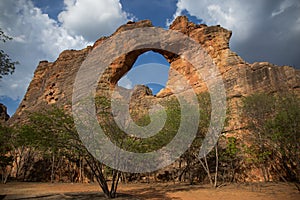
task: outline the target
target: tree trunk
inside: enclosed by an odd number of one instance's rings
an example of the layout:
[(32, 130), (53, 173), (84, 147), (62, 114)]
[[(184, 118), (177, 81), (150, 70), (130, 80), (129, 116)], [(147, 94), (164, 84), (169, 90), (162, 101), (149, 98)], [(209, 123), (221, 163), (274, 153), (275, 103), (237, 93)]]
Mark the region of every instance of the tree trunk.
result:
[(217, 187), (217, 183), (218, 171), (218, 161), (219, 163), (218, 158), (218, 142), (215, 147), (216, 164), (215, 173), (214, 187)]
[(2, 183), (5, 184), (7, 183), (8, 178), (11, 174), (12, 170), (12, 166), (9, 166), (9, 170), (7, 170), (7, 166), (3, 168), (2, 171)]
[(111, 189), (109, 193), (109, 198), (114, 198), (116, 197), (116, 193), (117, 189), (120, 176), (120, 172), (116, 170), (113, 170), (113, 174), (112, 181)]
[(82, 178), (83, 180), (82, 175), (82, 159), (80, 156), (79, 163), (79, 178), (78, 182), (82, 183), (83, 182)]
[(205, 155), (204, 158), (204, 162), (205, 162), (204, 164), (200, 158), (199, 160), (202, 166), (206, 172), (208, 176), (211, 186), (213, 186), (214, 185), (212, 179), (209, 168), (207, 161), (207, 157)]
[(55, 156), (53, 151), (52, 156), (51, 170), (51, 183), (55, 182), (54, 181), (54, 169), (55, 165), (54, 167), (55, 163)]
[(102, 169), (102, 164), (97, 161), (90, 153), (85, 159), (87, 163), (91, 169), (93, 173), (96, 178), (96, 180), (98, 183), (103, 192), (107, 198), (112, 198), (108, 187), (107, 182), (103, 174)]
[(20, 175), (21, 167), (22, 162), (23, 158), (24, 147), (23, 146), (19, 148), (16, 148), (16, 150), (14, 158), (16, 165), (16, 179), (18, 179)]

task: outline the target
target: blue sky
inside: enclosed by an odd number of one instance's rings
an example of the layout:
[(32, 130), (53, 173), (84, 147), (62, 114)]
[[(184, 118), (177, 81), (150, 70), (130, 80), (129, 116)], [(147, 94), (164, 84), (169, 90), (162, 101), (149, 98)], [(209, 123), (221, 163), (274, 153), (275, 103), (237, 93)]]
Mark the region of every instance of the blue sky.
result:
[[(300, 68), (300, 0), (226, 0), (222, 1), (214, 0), (94, 0), (0, 0), (0, 28), (8, 35), (15, 39), (0, 45), (2, 49), (11, 56), (11, 58), (20, 62), (15, 73), (11, 76), (7, 76), (0, 81), (0, 101), (8, 107), (9, 115), (13, 114), (24, 95), (39, 61), (44, 60), (54, 61), (58, 56), (60, 52), (66, 49), (81, 49), (89, 45), (102, 36), (111, 34), (121, 25), (130, 20), (136, 21), (146, 19), (150, 19), (155, 26), (167, 28), (169, 23), (173, 21), (175, 17), (183, 14), (188, 16), (190, 20), (196, 23), (205, 23), (209, 25), (214, 25), (218, 24), (233, 31), (230, 47), (248, 62), (261, 61), (267, 61), (279, 65), (289, 65)], [(147, 63), (155, 63), (169, 66), (161, 56), (153, 53), (149, 53), (140, 57), (135, 65), (138, 66)], [(159, 82), (166, 79), (167, 75), (162, 73), (153, 82)], [(136, 84), (134, 80), (130, 80), (132, 85)], [(131, 76), (138, 72), (136, 70)]]

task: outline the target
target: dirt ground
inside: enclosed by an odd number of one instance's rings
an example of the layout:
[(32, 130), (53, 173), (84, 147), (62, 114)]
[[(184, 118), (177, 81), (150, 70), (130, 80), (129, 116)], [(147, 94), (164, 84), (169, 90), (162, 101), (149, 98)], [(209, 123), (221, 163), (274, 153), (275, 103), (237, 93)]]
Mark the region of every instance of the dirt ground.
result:
[[(249, 200), (300, 200), (300, 194), (293, 184), (280, 183), (234, 184), (227, 185), (214, 189), (207, 185), (195, 185), (191, 186), (186, 184), (179, 183), (143, 184), (120, 184), (118, 191), (119, 195), (117, 199), (125, 200), (132, 199), (142, 199), (157, 200), (164, 199), (169, 200), (173, 199), (192, 200), (238, 200), (242, 199)], [(0, 184), (0, 200), (25, 199), (40, 199), (44, 200), (49, 199), (79, 199), (83, 200), (94, 199), (105, 199), (97, 184), (82, 184), (60, 183), (50, 184), (52, 183), (29, 183), (11, 182), (6, 184)]]

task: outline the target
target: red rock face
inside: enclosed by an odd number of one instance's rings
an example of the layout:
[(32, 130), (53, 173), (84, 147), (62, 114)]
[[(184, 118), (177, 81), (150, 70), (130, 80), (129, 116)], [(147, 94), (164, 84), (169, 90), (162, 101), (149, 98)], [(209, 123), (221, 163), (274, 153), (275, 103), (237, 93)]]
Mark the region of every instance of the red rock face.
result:
[[(238, 112), (236, 106), (237, 102), (239, 98), (257, 92), (276, 92), (280, 91), (293, 90), (299, 93), (300, 89), (300, 71), (288, 66), (279, 67), (267, 62), (263, 62), (250, 64), (245, 61), (229, 48), (229, 42), (232, 32), (219, 26), (215, 26), (197, 25), (191, 22), (190, 23), (186, 17), (182, 16), (176, 19), (170, 27), (171, 30), (178, 31), (190, 37), (200, 44), (207, 52), (217, 66), (224, 82), (229, 105), (233, 115)], [(12, 119), (11, 117), (10, 123), (14, 123), (25, 118), (24, 111), (33, 112), (53, 104), (64, 106), (71, 104), (73, 86), (77, 71), (91, 50), (102, 44), (109, 37), (103, 37), (96, 41), (94, 45), (78, 51), (72, 50), (66, 50), (61, 53), (55, 62), (41, 61), (38, 66), (24, 98)], [(99, 93), (114, 87), (120, 78), (130, 70), (137, 57), (147, 51), (152, 50), (159, 53), (165, 57), (170, 64), (170, 67), (174, 69), (185, 77), (196, 92), (200, 93), (207, 90), (206, 84), (197, 76), (196, 69), (187, 61), (172, 53), (163, 50), (151, 49), (140, 49), (121, 56), (112, 63), (106, 70), (99, 84), (98, 89)], [(131, 22), (121, 26), (113, 35), (119, 34), (122, 32), (143, 27), (152, 27), (152, 22), (147, 20), (136, 22)], [(170, 73), (166, 88), (157, 94), (157, 98), (162, 98), (172, 94), (168, 86), (173, 84), (179, 77)], [(229, 130), (236, 130), (242, 128), (235, 125), (242, 124), (240, 117), (235, 116), (227, 128)]]
[[(260, 62), (251, 64), (246, 62), (229, 48), (229, 42), (232, 32), (219, 26), (215, 26), (197, 25), (191, 22), (185, 17), (181, 16), (176, 19), (170, 27), (170, 30), (178, 31), (188, 36), (200, 44), (210, 56), (218, 68), (225, 85), (228, 102), (228, 106), (231, 111), (229, 124), (226, 128), (227, 132), (235, 135), (238, 137), (242, 137), (243, 120), (239, 113), (239, 108), (240, 98), (256, 92), (275, 92), (291, 90), (300, 94), (300, 71), (288, 66), (279, 67), (267, 62)], [(94, 45), (78, 51), (72, 50), (66, 50), (61, 53), (55, 62), (41, 61), (36, 70), (33, 79), (28, 88), (25, 96), (16, 112), (9, 122), (13, 124), (26, 119), (26, 111), (32, 112), (43, 109), (48, 105), (57, 105), (67, 107), (71, 104), (73, 87), (74, 81), (78, 70), (82, 63), (90, 52), (101, 44), (110, 37), (103, 37), (96, 41)], [(140, 49), (121, 56), (112, 63), (106, 70), (98, 85), (98, 92), (102, 93), (114, 87), (120, 78), (131, 69), (133, 64), (139, 55), (151, 50), (159, 53), (165, 57), (170, 64), (170, 67), (176, 70), (186, 78), (197, 94), (208, 90), (207, 86), (196, 74), (196, 69), (187, 61), (172, 53), (166, 51), (155, 49)], [(179, 78), (175, 75), (170, 73), (166, 88), (158, 93), (156, 97), (147, 94), (145, 98), (152, 101), (161, 100), (168, 97), (172, 94), (168, 88), (172, 84)], [(136, 22), (131, 22), (119, 27), (112, 36), (128, 30), (146, 27), (152, 27), (151, 21), (147, 20)], [(138, 102), (142, 102), (144, 96), (139, 94)]]
[(7, 114), (7, 110), (6, 106), (4, 106), (1, 102), (0, 105), (0, 124), (3, 123), (4, 123), (9, 119), (9, 115)]
[[(236, 115), (237, 111), (236, 105), (239, 98), (257, 92), (274, 92), (290, 90), (300, 92), (300, 71), (288, 66), (279, 67), (267, 62), (263, 62), (250, 64), (245, 61), (229, 48), (229, 41), (231, 36), (231, 32), (219, 26), (215, 26), (197, 25), (191, 22), (190, 23), (186, 17), (182, 16), (176, 19), (170, 27), (171, 30), (178, 31), (188, 36), (200, 44), (207, 52), (217, 66), (224, 82), (228, 99), (228, 104), (233, 112), (232, 115)], [(102, 44), (109, 37), (103, 37), (96, 41), (94, 45), (78, 51), (72, 50), (66, 50), (61, 53), (55, 62), (41, 61), (38, 66), (24, 98), (12, 119), (11, 117), (10, 123), (14, 123), (25, 118), (24, 111), (32, 112), (43, 108), (48, 105), (55, 104), (63, 106), (71, 104), (73, 86), (77, 71), (91, 50)], [(185, 77), (196, 92), (199, 93), (207, 91), (207, 86), (197, 75), (196, 70), (189, 62), (172, 53), (166, 51), (154, 49), (140, 49), (121, 56), (112, 63), (106, 70), (98, 86), (98, 92), (104, 91), (114, 87), (120, 78), (130, 70), (137, 57), (147, 51), (152, 50), (159, 53), (165, 57), (170, 64), (170, 67), (174, 69)], [(152, 22), (147, 20), (136, 22), (131, 22), (121, 26), (113, 35), (119, 34), (122, 32), (143, 27), (152, 27)], [(172, 94), (168, 86), (173, 84), (179, 78), (170, 73), (166, 88), (157, 94), (157, 98), (163, 98)], [(235, 116), (227, 128), (229, 130), (235, 130), (239, 129), (242, 123), (239, 116)]]

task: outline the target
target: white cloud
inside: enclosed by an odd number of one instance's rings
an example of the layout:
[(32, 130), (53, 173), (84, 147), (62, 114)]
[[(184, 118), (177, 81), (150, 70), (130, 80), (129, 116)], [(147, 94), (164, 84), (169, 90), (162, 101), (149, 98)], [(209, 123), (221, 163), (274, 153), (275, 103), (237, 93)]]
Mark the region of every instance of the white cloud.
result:
[(17, 65), (15, 73), (0, 80), (0, 96), (6, 96), (14, 100), (22, 99), (31, 80), (34, 72), (40, 60), (46, 60), (53, 61), (58, 57), (59, 53), (66, 49), (81, 49), (85, 47), (104, 35), (112, 33), (118, 26), (127, 21), (127, 14), (122, 11), (122, 7), (118, 0), (65, 0), (65, 10), (59, 14), (60, 23), (52, 19), (38, 8), (34, 6), (31, 0), (0, 0), (0, 26), (5, 33), (14, 39), (3, 44), (1, 42), (1, 48), (15, 61), (19, 61), (21, 65)]
[[(262, 3), (264, 1), (255, 1), (255, 3), (251, 1), (227, 0), (228, 1), (208, 0), (178, 0), (177, 6), (177, 10), (174, 16), (174, 18), (182, 14), (183, 11), (188, 11), (190, 15), (195, 16), (200, 19), (204, 20), (208, 25), (214, 25), (219, 24), (226, 28), (234, 30), (239, 32), (238, 36), (237, 36), (240, 40), (244, 39), (249, 31), (254, 25), (251, 18), (255, 17), (253, 12), (251, 12), (251, 7), (254, 3), (258, 8)], [(247, 25), (244, 24), (247, 23)]]
[(177, 9), (174, 15), (174, 18), (187, 11), (190, 15), (202, 20), (209, 25), (214, 25), (219, 24), (228, 29), (233, 31), (233, 36), (231, 40), (231, 47), (247, 60), (251, 62), (265, 60), (281, 65), (286, 64), (292, 65), (300, 67), (299, 49), (300, 45), (300, 1), (296, 0), (274, 0), (270, 1), (264, 0), (255, 0), (251, 1), (245, 0), (228, 0), (224, 1), (214, 0), (178, 0), (177, 5)]
[(85, 38), (90, 41), (94, 41), (101, 36), (105, 35), (109, 35), (114, 32), (116, 28), (128, 21), (128, 14), (122, 11), (122, 7), (119, 0), (64, 0), (65, 6), (65, 11), (61, 12), (58, 17), (59, 20), (66, 29), (77, 35), (81, 35)]
[(284, 0), (286, 1), (282, 1), (279, 7), (272, 12), (271, 16), (273, 17), (282, 13), (287, 9), (288, 9), (288, 8), (293, 6), (293, 1), (291, 0)]
[(131, 89), (133, 88), (133, 84), (132, 81), (128, 78), (129, 77), (125, 75), (125, 76), (122, 77), (118, 82), (118, 86), (119, 86), (123, 87), (127, 89)]
[(31, 1), (25, 0), (12, 1), (10, 0), (2, 0), (0, 3), (0, 26), (5, 33), (14, 39), (5, 43), (1, 44), (1, 48), (15, 61), (19, 61), (21, 64), (16, 66), (16, 71), (12, 76), (7, 76), (0, 80), (0, 96), (7, 96), (15, 100), (22, 98), (30, 81), (33, 76), (33, 73), (40, 60), (48, 60), (52, 61), (56, 58), (62, 50), (73, 48), (74, 49), (79, 49), (84, 47), (88, 44), (84, 38), (80, 36), (71, 36), (66, 29), (59, 26), (56, 21), (49, 18), (47, 14), (43, 14), (40, 9), (34, 7)]

